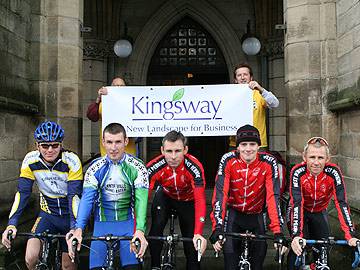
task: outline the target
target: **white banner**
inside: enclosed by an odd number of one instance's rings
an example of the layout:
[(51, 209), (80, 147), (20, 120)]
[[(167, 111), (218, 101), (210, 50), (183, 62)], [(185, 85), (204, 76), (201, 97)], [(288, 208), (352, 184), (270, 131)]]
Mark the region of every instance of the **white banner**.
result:
[(161, 137), (171, 130), (176, 130), (181, 132), (186, 136), (216, 136), (235, 135), (238, 128), (243, 125), (253, 123), (253, 110), (252, 91), (247, 85), (241, 84), (228, 84), (224, 85), (195, 85), (173, 86), (142, 86), (108, 87), (108, 94), (102, 97), (102, 128), (113, 122), (121, 123), (125, 127), (128, 137)]

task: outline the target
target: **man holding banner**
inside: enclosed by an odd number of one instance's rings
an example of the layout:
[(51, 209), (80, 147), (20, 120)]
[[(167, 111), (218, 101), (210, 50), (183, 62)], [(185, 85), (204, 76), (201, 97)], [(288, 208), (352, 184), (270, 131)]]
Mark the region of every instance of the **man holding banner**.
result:
[[(108, 94), (108, 89), (104, 86), (98, 89), (98, 96), (95, 101), (90, 104), (87, 111), (87, 118), (93, 122), (102, 121), (102, 96)], [(135, 156), (136, 155), (136, 151), (135, 138), (129, 138), (129, 142), (126, 148), (126, 152), (130, 154)], [(122, 78), (118, 77), (115, 77), (112, 82), (111, 86), (126, 86), (125, 82)], [(101, 122), (100, 125), (100, 137), (99, 135), (100, 140), (99, 144), (100, 146), (100, 150), (101, 156), (104, 156), (106, 153), (104, 146), (103, 148), (102, 139), (102, 135)]]
[[(182, 133), (173, 130), (166, 134), (162, 141), (161, 155), (150, 161), (147, 165), (150, 183), (150, 193), (156, 183), (158, 186), (155, 192), (151, 210), (152, 222), (149, 236), (162, 236), (165, 227), (172, 210), (176, 211), (179, 218), (180, 227), (183, 237), (188, 237), (193, 238), (193, 243), (185, 242), (183, 243), (187, 264), (186, 270), (194, 270), (200, 269), (200, 264), (197, 260), (197, 255), (196, 253), (198, 240), (201, 240), (200, 251), (202, 255), (206, 248), (206, 239), (202, 236), (206, 213), (205, 182), (204, 172), (202, 164), (194, 157), (187, 153), (189, 148), (186, 143), (186, 139)], [(152, 269), (160, 269), (160, 257), (162, 246), (161, 241), (150, 240), (151, 263)]]
[[(253, 90), (253, 125), (259, 130), (261, 138), (261, 148), (267, 148), (268, 146), (266, 130), (266, 108), (274, 108), (279, 106), (279, 102), (275, 95), (262, 87), (258, 82), (253, 80), (253, 73), (252, 69), (249, 65), (245, 63), (241, 63), (235, 67), (234, 72), (234, 84), (248, 84), (249, 88)], [(235, 136), (231, 136), (230, 138), (229, 147), (234, 148), (237, 146), (235, 144), (236, 140)]]

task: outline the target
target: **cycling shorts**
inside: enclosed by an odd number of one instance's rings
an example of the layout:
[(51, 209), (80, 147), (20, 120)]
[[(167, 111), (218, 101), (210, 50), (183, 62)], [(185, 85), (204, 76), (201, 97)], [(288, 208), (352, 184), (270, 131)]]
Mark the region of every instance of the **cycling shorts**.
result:
[[(122, 221), (114, 221), (102, 222), (98, 221), (94, 223), (94, 229), (93, 236), (103, 236), (107, 234), (112, 234), (115, 236), (133, 236), (135, 228), (133, 219)], [(100, 267), (107, 267), (107, 250), (106, 243), (102, 241), (91, 241), (90, 258), (90, 269)], [(120, 256), (120, 263), (122, 267), (139, 263), (134, 253), (130, 252), (130, 241), (124, 240), (119, 242), (115, 247), (115, 251), (119, 250)]]
[[(60, 234), (65, 235), (69, 232), (70, 228), (70, 215), (61, 215), (63, 216), (52, 215), (42, 211), (40, 211), (39, 215), (36, 220), (31, 231), (33, 233), (42, 233), (46, 231), (51, 234)], [(66, 243), (65, 239), (60, 239), (61, 250), (64, 252), (68, 252), (67, 244)]]

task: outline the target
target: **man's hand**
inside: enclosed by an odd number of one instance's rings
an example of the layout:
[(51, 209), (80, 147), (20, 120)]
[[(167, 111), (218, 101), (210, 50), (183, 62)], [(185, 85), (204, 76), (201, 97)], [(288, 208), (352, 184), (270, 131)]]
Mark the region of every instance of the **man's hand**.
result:
[(263, 89), (259, 83), (255, 81), (250, 81), (248, 85), (249, 85), (249, 87), (253, 90), (258, 90), (260, 93), (261, 95), (263, 91)]
[(76, 249), (78, 251), (80, 251), (82, 240), (82, 229), (80, 228), (76, 228), (78, 229), (72, 230), (66, 234), (66, 238), (68, 247), (68, 252), (69, 256), (73, 261), (75, 257), (75, 253), (73, 250), (72, 243), (74, 239), (77, 239), (78, 243)]
[(9, 251), (11, 247), (11, 242), (8, 237), (9, 235), (9, 231), (12, 231), (12, 233), (11, 235), (13, 240), (16, 236), (17, 230), (15, 226), (8, 226), (5, 230), (2, 235), (2, 243)]
[(193, 242), (195, 249), (196, 250), (198, 251), (197, 243), (199, 239), (201, 241), (200, 252), (202, 255), (205, 251), (207, 246), (207, 241), (203, 236), (199, 234), (195, 234), (193, 238)]
[(287, 250), (286, 241), (283, 234), (281, 233), (277, 234), (275, 234), (274, 237), (274, 248), (278, 250), (281, 245), (281, 248), (280, 255), (286, 254), (285, 253)]
[(356, 242), (360, 240), (356, 238), (352, 238), (348, 240), (348, 245), (351, 246), (355, 247), (356, 246)]
[[(141, 230), (136, 230), (131, 241), (130, 250), (135, 253), (137, 258), (142, 258), (144, 255), (145, 254), (148, 243), (144, 235), (144, 232), (140, 231)], [(138, 250), (134, 243), (137, 238), (140, 242), (140, 249)]]
[(96, 103), (100, 103), (101, 99), (102, 94), (103, 95), (107, 95), (108, 93), (108, 92), (107, 88), (103, 86), (104, 87), (99, 88), (98, 91), (98, 96), (96, 100)]
[[(303, 246), (304, 248), (306, 244), (306, 239), (300, 237), (295, 237), (292, 241), (291, 243), (291, 247), (294, 252), (297, 256), (300, 256), (303, 250)], [(303, 245), (301, 246), (299, 242), (301, 240), (303, 241)]]
[(219, 252), (220, 252), (225, 241), (225, 239), (222, 230), (216, 229), (215, 229), (210, 237), (210, 241), (213, 245), (214, 250), (218, 253)]

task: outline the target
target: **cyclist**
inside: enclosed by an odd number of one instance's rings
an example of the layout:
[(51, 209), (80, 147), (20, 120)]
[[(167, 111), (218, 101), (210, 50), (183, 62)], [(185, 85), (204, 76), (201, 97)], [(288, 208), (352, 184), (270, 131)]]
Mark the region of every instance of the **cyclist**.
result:
[[(10, 248), (10, 242), (7, 238), (10, 229), (13, 231), (13, 237), (16, 236), (18, 221), (27, 204), (32, 191), (32, 187), (35, 181), (39, 189), (40, 197), (40, 213), (32, 229), (32, 233), (41, 233), (47, 230), (53, 234), (57, 233), (64, 234), (75, 227), (76, 212), (78, 207), (79, 197), (81, 194), (83, 181), (82, 166), (80, 160), (76, 154), (62, 148), (62, 143), (64, 136), (64, 131), (60, 125), (54, 122), (49, 121), (39, 124), (34, 133), (37, 150), (28, 153), (25, 157), (22, 164), (18, 184), (18, 188), (10, 215), (8, 225), (2, 236), (2, 243), (8, 248)], [(41, 241), (36, 238), (30, 238), (27, 243), (25, 259), (28, 269), (34, 269), (37, 263), (41, 246)], [(66, 253), (67, 247), (64, 239), (62, 245), (63, 252), (62, 261), (62, 265), (63, 269), (76, 269), (76, 265), (72, 263)]]
[[(72, 237), (68, 241), (69, 249), (73, 239), (77, 238), (79, 242), (78, 250), (80, 250), (82, 239), (82, 234), (92, 211), (94, 204), (94, 236), (103, 236), (109, 234), (117, 236), (133, 236), (133, 241), (138, 238), (141, 243), (140, 251), (137, 251), (135, 246), (127, 241), (120, 241), (119, 246), (122, 267), (125, 269), (141, 269), (136, 256), (143, 257), (147, 246), (147, 242), (144, 236), (146, 225), (146, 218), (148, 195), (148, 174), (145, 166), (142, 161), (133, 156), (126, 153), (125, 148), (128, 142), (125, 129), (120, 123), (111, 123), (103, 130), (103, 145), (106, 151), (106, 156), (96, 159), (90, 166), (85, 174), (83, 193), (78, 212), (78, 216), (75, 230)], [(101, 241), (93, 241), (91, 244), (90, 255), (90, 269), (101, 269), (107, 265), (106, 258), (106, 244)], [(70, 249), (69, 255), (74, 258), (74, 253)], [(130, 247), (133, 252), (130, 252)]]
[[(246, 125), (238, 128), (236, 138), (237, 149), (227, 153), (221, 158), (216, 178), (212, 203), (213, 209), (211, 216), (213, 227), (213, 231), (210, 239), (213, 244), (214, 249), (218, 252), (223, 248), (225, 269), (236, 269), (242, 249), (240, 241), (230, 238), (223, 243), (219, 240), (219, 236), (227, 232), (243, 233), (249, 231), (255, 234), (265, 234), (265, 226), (263, 216), (263, 210), (266, 204), (270, 222), (269, 228), (274, 234), (275, 243), (283, 241), (282, 227), (283, 221), (281, 215), (279, 204), (279, 177), (277, 161), (274, 157), (268, 154), (258, 152), (261, 143), (259, 131), (254, 127), (250, 125)], [(267, 247), (265, 242), (261, 241), (254, 241), (250, 243), (250, 261), (252, 268), (256, 270), (261, 269), (265, 258)]]
[[(201, 239), (201, 254), (206, 250), (206, 239), (202, 236), (206, 212), (205, 185), (205, 180), (203, 166), (196, 158), (189, 154), (186, 139), (182, 133), (173, 130), (166, 134), (162, 140), (161, 155), (150, 161), (147, 165), (150, 182), (150, 193), (156, 184), (158, 186), (154, 195), (151, 212), (152, 218), (152, 222), (149, 236), (162, 236), (165, 227), (170, 214), (171, 209), (175, 209), (178, 215), (181, 232), (183, 237), (188, 237), (193, 238), (193, 244), (188, 242), (183, 243), (186, 260), (187, 269), (200, 269), (200, 264), (197, 260), (197, 240)], [(162, 246), (162, 242), (151, 240), (150, 245), (151, 261), (152, 269), (160, 269), (160, 257)]]
[(330, 162), (329, 144), (323, 137), (313, 137), (308, 140), (304, 148), (303, 157), (303, 162), (294, 166), (290, 175), (290, 204), (291, 208), (290, 217), (291, 231), (293, 239), (291, 244), (292, 250), (290, 250), (288, 257), (288, 269), (296, 269), (294, 263), (296, 258), (295, 254), (299, 255), (303, 252), (299, 242), (301, 238), (306, 243), (303, 237), (318, 240), (329, 237), (330, 231), (327, 212), (327, 208), (332, 197), (334, 197), (336, 207), (341, 227), (350, 246), (356, 246), (355, 230), (350, 215), (350, 210), (347, 202), (345, 185), (342, 174), (338, 166)]

